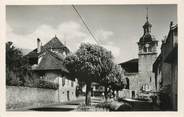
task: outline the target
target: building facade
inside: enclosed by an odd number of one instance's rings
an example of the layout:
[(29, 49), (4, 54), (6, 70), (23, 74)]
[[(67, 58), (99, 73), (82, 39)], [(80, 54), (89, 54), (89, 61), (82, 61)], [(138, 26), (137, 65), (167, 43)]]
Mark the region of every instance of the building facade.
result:
[(138, 91), (137, 89), (139, 89), (138, 82), (138, 59), (133, 59), (119, 64), (124, 70), (124, 76), (126, 81), (126, 85), (123, 90), (119, 93), (120, 95), (120, 97), (132, 98), (136, 98), (138, 97), (137, 92), (138, 94), (137, 90)]
[(170, 24), (170, 29), (168, 35), (166, 39), (162, 41), (161, 52), (159, 56), (156, 61), (155, 61), (153, 66), (153, 70), (155, 73), (155, 81), (157, 81), (155, 84), (157, 88), (157, 92), (159, 92), (160, 96), (161, 104), (160, 102), (161, 109), (168, 110), (177, 110), (177, 93), (178, 69), (178, 41), (177, 36), (178, 38), (177, 29), (177, 25), (173, 25), (172, 21)]

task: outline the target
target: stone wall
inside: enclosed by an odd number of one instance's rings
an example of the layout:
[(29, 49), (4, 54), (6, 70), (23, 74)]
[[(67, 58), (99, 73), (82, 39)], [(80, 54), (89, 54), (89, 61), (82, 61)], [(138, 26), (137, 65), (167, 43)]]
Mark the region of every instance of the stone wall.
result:
[(139, 82), (139, 79), (138, 74), (135, 74), (127, 76), (129, 79), (129, 89), (132, 90), (140, 90), (140, 87), (138, 86)]
[(17, 86), (7, 86), (6, 89), (6, 101), (7, 109), (13, 109), (26, 107), (33, 106), (38, 106), (46, 104), (50, 104), (57, 103), (65, 102), (70, 100), (74, 100), (76, 99), (76, 95), (75, 93), (76, 87), (75, 89), (76, 84), (71, 88), (63, 87), (59, 86), (59, 90), (48, 89), (38, 88), (23, 87)]
[(155, 90), (155, 80), (154, 73), (151, 71), (153, 71), (152, 68), (153, 64), (155, 61), (157, 57), (157, 55), (155, 54), (151, 54), (147, 55), (139, 55), (139, 87), (142, 87), (144, 84), (144, 86), (148, 86), (148, 90), (156, 91)]
[(8, 109), (15, 108), (20, 108), (28, 106), (35, 106), (45, 104), (58, 103), (58, 92), (59, 91), (50, 89), (34, 88), (25, 87), (15, 86), (7, 86), (6, 89), (6, 104)]

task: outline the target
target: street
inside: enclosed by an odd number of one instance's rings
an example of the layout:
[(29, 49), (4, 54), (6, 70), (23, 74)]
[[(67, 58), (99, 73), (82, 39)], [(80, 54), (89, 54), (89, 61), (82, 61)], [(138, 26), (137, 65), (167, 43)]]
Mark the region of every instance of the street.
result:
[[(81, 97), (77, 99), (72, 101), (67, 102), (60, 104), (55, 104), (43, 106), (34, 108), (27, 109), (24, 111), (73, 111), (75, 109), (81, 104), (85, 103), (85, 97)], [(104, 99), (96, 97), (92, 97), (91, 99), (91, 103), (92, 105), (97, 104), (104, 101), (102, 100)]]

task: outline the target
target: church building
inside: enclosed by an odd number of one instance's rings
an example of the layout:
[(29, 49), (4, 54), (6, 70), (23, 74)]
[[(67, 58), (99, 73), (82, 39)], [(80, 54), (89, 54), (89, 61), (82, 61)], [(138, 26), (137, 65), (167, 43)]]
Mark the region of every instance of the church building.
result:
[(145, 23), (143, 26), (143, 34), (137, 43), (138, 45), (138, 59), (133, 59), (126, 62), (120, 63), (121, 67), (125, 70), (125, 79), (126, 77), (128, 87), (126, 87), (123, 91), (122, 95), (123, 97), (132, 98), (143, 98), (148, 97), (148, 96), (150, 93), (155, 91), (155, 83), (154, 74), (152, 71), (152, 67), (157, 57), (157, 50), (158, 42), (155, 38), (151, 33), (151, 28), (152, 26), (150, 22), (149, 21), (148, 16), (147, 14)]

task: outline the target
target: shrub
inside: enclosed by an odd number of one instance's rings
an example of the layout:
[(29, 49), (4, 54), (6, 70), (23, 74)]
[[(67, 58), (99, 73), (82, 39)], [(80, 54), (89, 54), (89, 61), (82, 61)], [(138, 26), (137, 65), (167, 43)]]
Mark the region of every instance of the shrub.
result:
[(43, 80), (37, 80), (35, 84), (34, 86), (33, 84), (33, 87), (40, 88), (53, 89), (57, 90), (59, 88), (59, 84), (57, 83), (55, 83)]
[(15, 75), (13, 75), (11, 79), (12, 80), (7, 81), (6, 84), (6, 85), (11, 86), (22, 86), (35, 88), (39, 88), (52, 89), (57, 90), (59, 88), (59, 84), (57, 83), (47, 81), (43, 80), (38, 79), (40, 80), (27, 80), (23, 83), (20, 79), (20, 78)]
[(106, 102), (100, 103), (95, 106), (98, 108), (104, 108), (111, 111), (129, 111), (133, 109), (131, 105), (127, 103), (123, 103), (115, 101), (111, 101), (113, 102)]
[(129, 111), (133, 110), (133, 109), (132, 105), (131, 105), (127, 103), (123, 103), (122, 105), (118, 107), (116, 111)]
[(17, 77), (17, 75), (13, 72), (7, 69), (6, 70), (6, 85), (11, 86), (22, 86), (23, 84), (23, 82), (21, 81), (19, 77)]
[(110, 107), (110, 102), (105, 102), (107, 101), (100, 103), (99, 103), (95, 106), (98, 108), (104, 108), (109, 109)]

